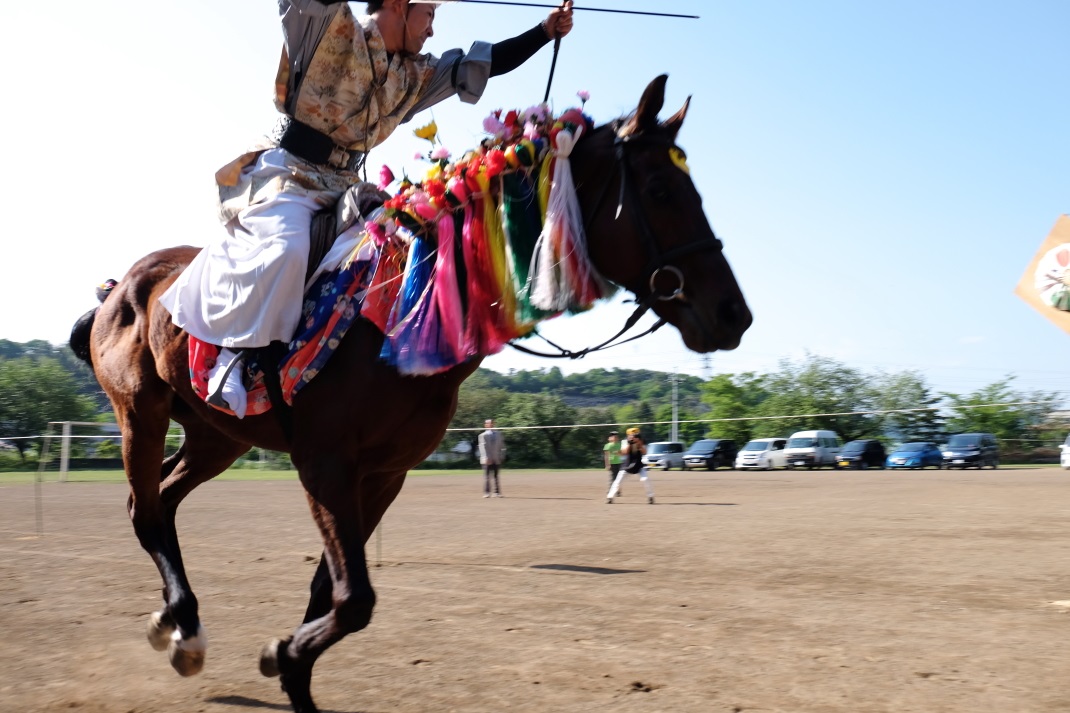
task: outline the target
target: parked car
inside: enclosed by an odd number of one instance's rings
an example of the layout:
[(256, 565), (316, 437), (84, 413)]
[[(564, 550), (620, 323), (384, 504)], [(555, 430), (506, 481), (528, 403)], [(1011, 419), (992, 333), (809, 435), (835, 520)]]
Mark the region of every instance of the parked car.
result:
[(1061, 450), (1060, 464), (1065, 469), (1070, 470), (1070, 435), (1068, 435), (1064, 444), (1062, 445)]
[(838, 469), (838, 457), (840, 449), (840, 438), (835, 432), (828, 430), (809, 430), (798, 432), (792, 435), (787, 444), (785, 454), (788, 468), (803, 467), (812, 468), (827, 465)]
[(972, 466), (980, 469), (987, 465), (998, 469), (999, 461), (999, 449), (995, 437), (989, 433), (965, 433), (951, 436), (942, 454), (943, 458), (943, 466), (947, 468), (959, 467), (964, 469)]
[(861, 439), (848, 442), (841, 450), (838, 459), (838, 464), (840, 468), (864, 469), (869, 467), (884, 468), (887, 456), (883, 444), (877, 439)]
[(928, 466), (933, 466), (940, 470), (943, 466), (943, 454), (938, 446), (930, 442), (909, 442), (901, 445), (892, 452), (887, 458), (886, 464), (888, 468), (899, 468), (922, 469)]
[(655, 442), (647, 445), (647, 452), (642, 458), (642, 462), (648, 467), (656, 467), (666, 470), (684, 467), (684, 444), (679, 442)]
[(683, 456), (684, 469), (701, 468), (712, 470), (722, 466), (733, 467), (737, 456), (737, 446), (735, 441), (731, 439), (701, 439), (693, 443)]
[(754, 469), (769, 470), (775, 468), (781, 468), (786, 466), (785, 450), (788, 439), (784, 438), (760, 438), (749, 441), (738, 453), (735, 460), (735, 468), (743, 470), (748, 469)]

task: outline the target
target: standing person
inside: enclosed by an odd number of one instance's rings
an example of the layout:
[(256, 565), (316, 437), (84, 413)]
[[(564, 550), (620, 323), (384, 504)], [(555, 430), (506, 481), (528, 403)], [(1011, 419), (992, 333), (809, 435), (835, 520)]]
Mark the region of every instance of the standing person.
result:
[(455, 48), (438, 57), (421, 53), (432, 32), (438, 0), (373, 0), (367, 3), (368, 16), (354, 17), (349, 3), (326, 0), (277, 0), (285, 40), (275, 86), (275, 105), (283, 115), (273, 136), (218, 171), (219, 213), (227, 232), (210, 242), (159, 299), (176, 325), (201, 341), (223, 347), (209, 378), (210, 403), (228, 406), (240, 419), (246, 412), (246, 396), (240, 370), (231, 366), (243, 358), (241, 351), (289, 343), (300, 321), (313, 214), (333, 207), (347, 189), (360, 183), (366, 155), (414, 115), (454, 95), (471, 104), (482, 96), (488, 79), (514, 70), (550, 41), (566, 36), (572, 29), (572, 0), (565, 0), (544, 21), (516, 37), (494, 44), (475, 42), (467, 53)]
[(644, 484), (649, 504), (654, 504), (655, 500), (653, 488), (647, 471), (641, 459), (646, 452), (646, 445), (638, 428), (632, 427), (626, 431), (626, 442), (622, 444), (621, 451), (624, 461), (622, 466), (607, 495), (607, 504), (611, 504), (618, 493), (622, 480), (627, 473), (637, 474), (640, 481)]
[[(485, 431), (478, 436), (478, 444), (480, 460), (484, 473), (484, 498), (495, 497), (502, 497), (500, 487), (499, 477), (500, 467), (504, 460), (505, 452), (504, 440), (500, 432), (494, 428), (494, 419), (486, 419), (485, 424)], [(491, 486), (493, 476), (493, 493)]]
[(619, 442), (619, 434), (616, 430), (609, 433), (607, 442), (603, 448), (604, 464), (608, 472), (609, 480), (609, 486), (611, 488), (621, 468), (623, 457), (621, 453), (621, 445)]

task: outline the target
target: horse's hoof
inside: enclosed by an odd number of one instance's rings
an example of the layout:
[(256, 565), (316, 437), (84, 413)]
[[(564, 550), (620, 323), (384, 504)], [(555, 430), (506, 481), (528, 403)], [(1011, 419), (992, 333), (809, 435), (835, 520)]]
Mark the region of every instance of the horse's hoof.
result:
[(279, 665), (279, 648), (285, 643), (282, 639), (276, 638), (266, 644), (262, 649), (260, 654), (259, 667), (261, 674), (265, 677), (271, 678), (280, 676), (281, 672)]
[(149, 642), (153, 649), (161, 652), (167, 650), (171, 642), (175, 627), (169, 620), (165, 621), (163, 612), (154, 612), (150, 616), (146, 629), (146, 634)]
[(175, 631), (168, 649), (170, 663), (177, 673), (186, 678), (197, 674), (203, 669), (207, 645), (207, 640), (202, 628), (199, 628), (196, 636), (189, 639), (182, 639), (179, 631)]

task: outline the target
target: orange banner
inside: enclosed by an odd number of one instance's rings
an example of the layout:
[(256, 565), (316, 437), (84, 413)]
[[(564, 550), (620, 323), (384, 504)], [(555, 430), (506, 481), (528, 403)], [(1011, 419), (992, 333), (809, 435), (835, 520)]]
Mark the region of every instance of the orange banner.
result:
[(1070, 216), (1063, 215), (1057, 221), (1054, 227), (1033, 258), (1015, 289), (1015, 293), (1031, 306), (1066, 332), (1070, 334)]

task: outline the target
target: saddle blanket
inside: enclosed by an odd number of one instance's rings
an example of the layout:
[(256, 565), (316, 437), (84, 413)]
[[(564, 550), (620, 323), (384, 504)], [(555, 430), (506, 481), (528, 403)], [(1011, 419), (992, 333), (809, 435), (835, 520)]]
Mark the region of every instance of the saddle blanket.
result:
[[(321, 271), (306, 291), (298, 333), (289, 345), (289, 350), (280, 363), (280, 376), (283, 398), (290, 405), (295, 394), (314, 377), (333, 354), (347, 330), (361, 314), (361, 310), (374, 269), (378, 262), (379, 253), (371, 243), (365, 242), (349, 260), (331, 270)], [(204, 401), (209, 397), (208, 378), (221, 350), (218, 346), (204, 342), (190, 335), (188, 348), (191, 383), (195, 393)], [(244, 368), (243, 380), (247, 391), (247, 415), (260, 415), (270, 410), (271, 404), (261, 366), (253, 359), (247, 359)], [(233, 411), (212, 405), (219, 410), (233, 415)], [(353, 252), (355, 243), (349, 242), (349, 252)], [(338, 245), (331, 253), (338, 253)]]

